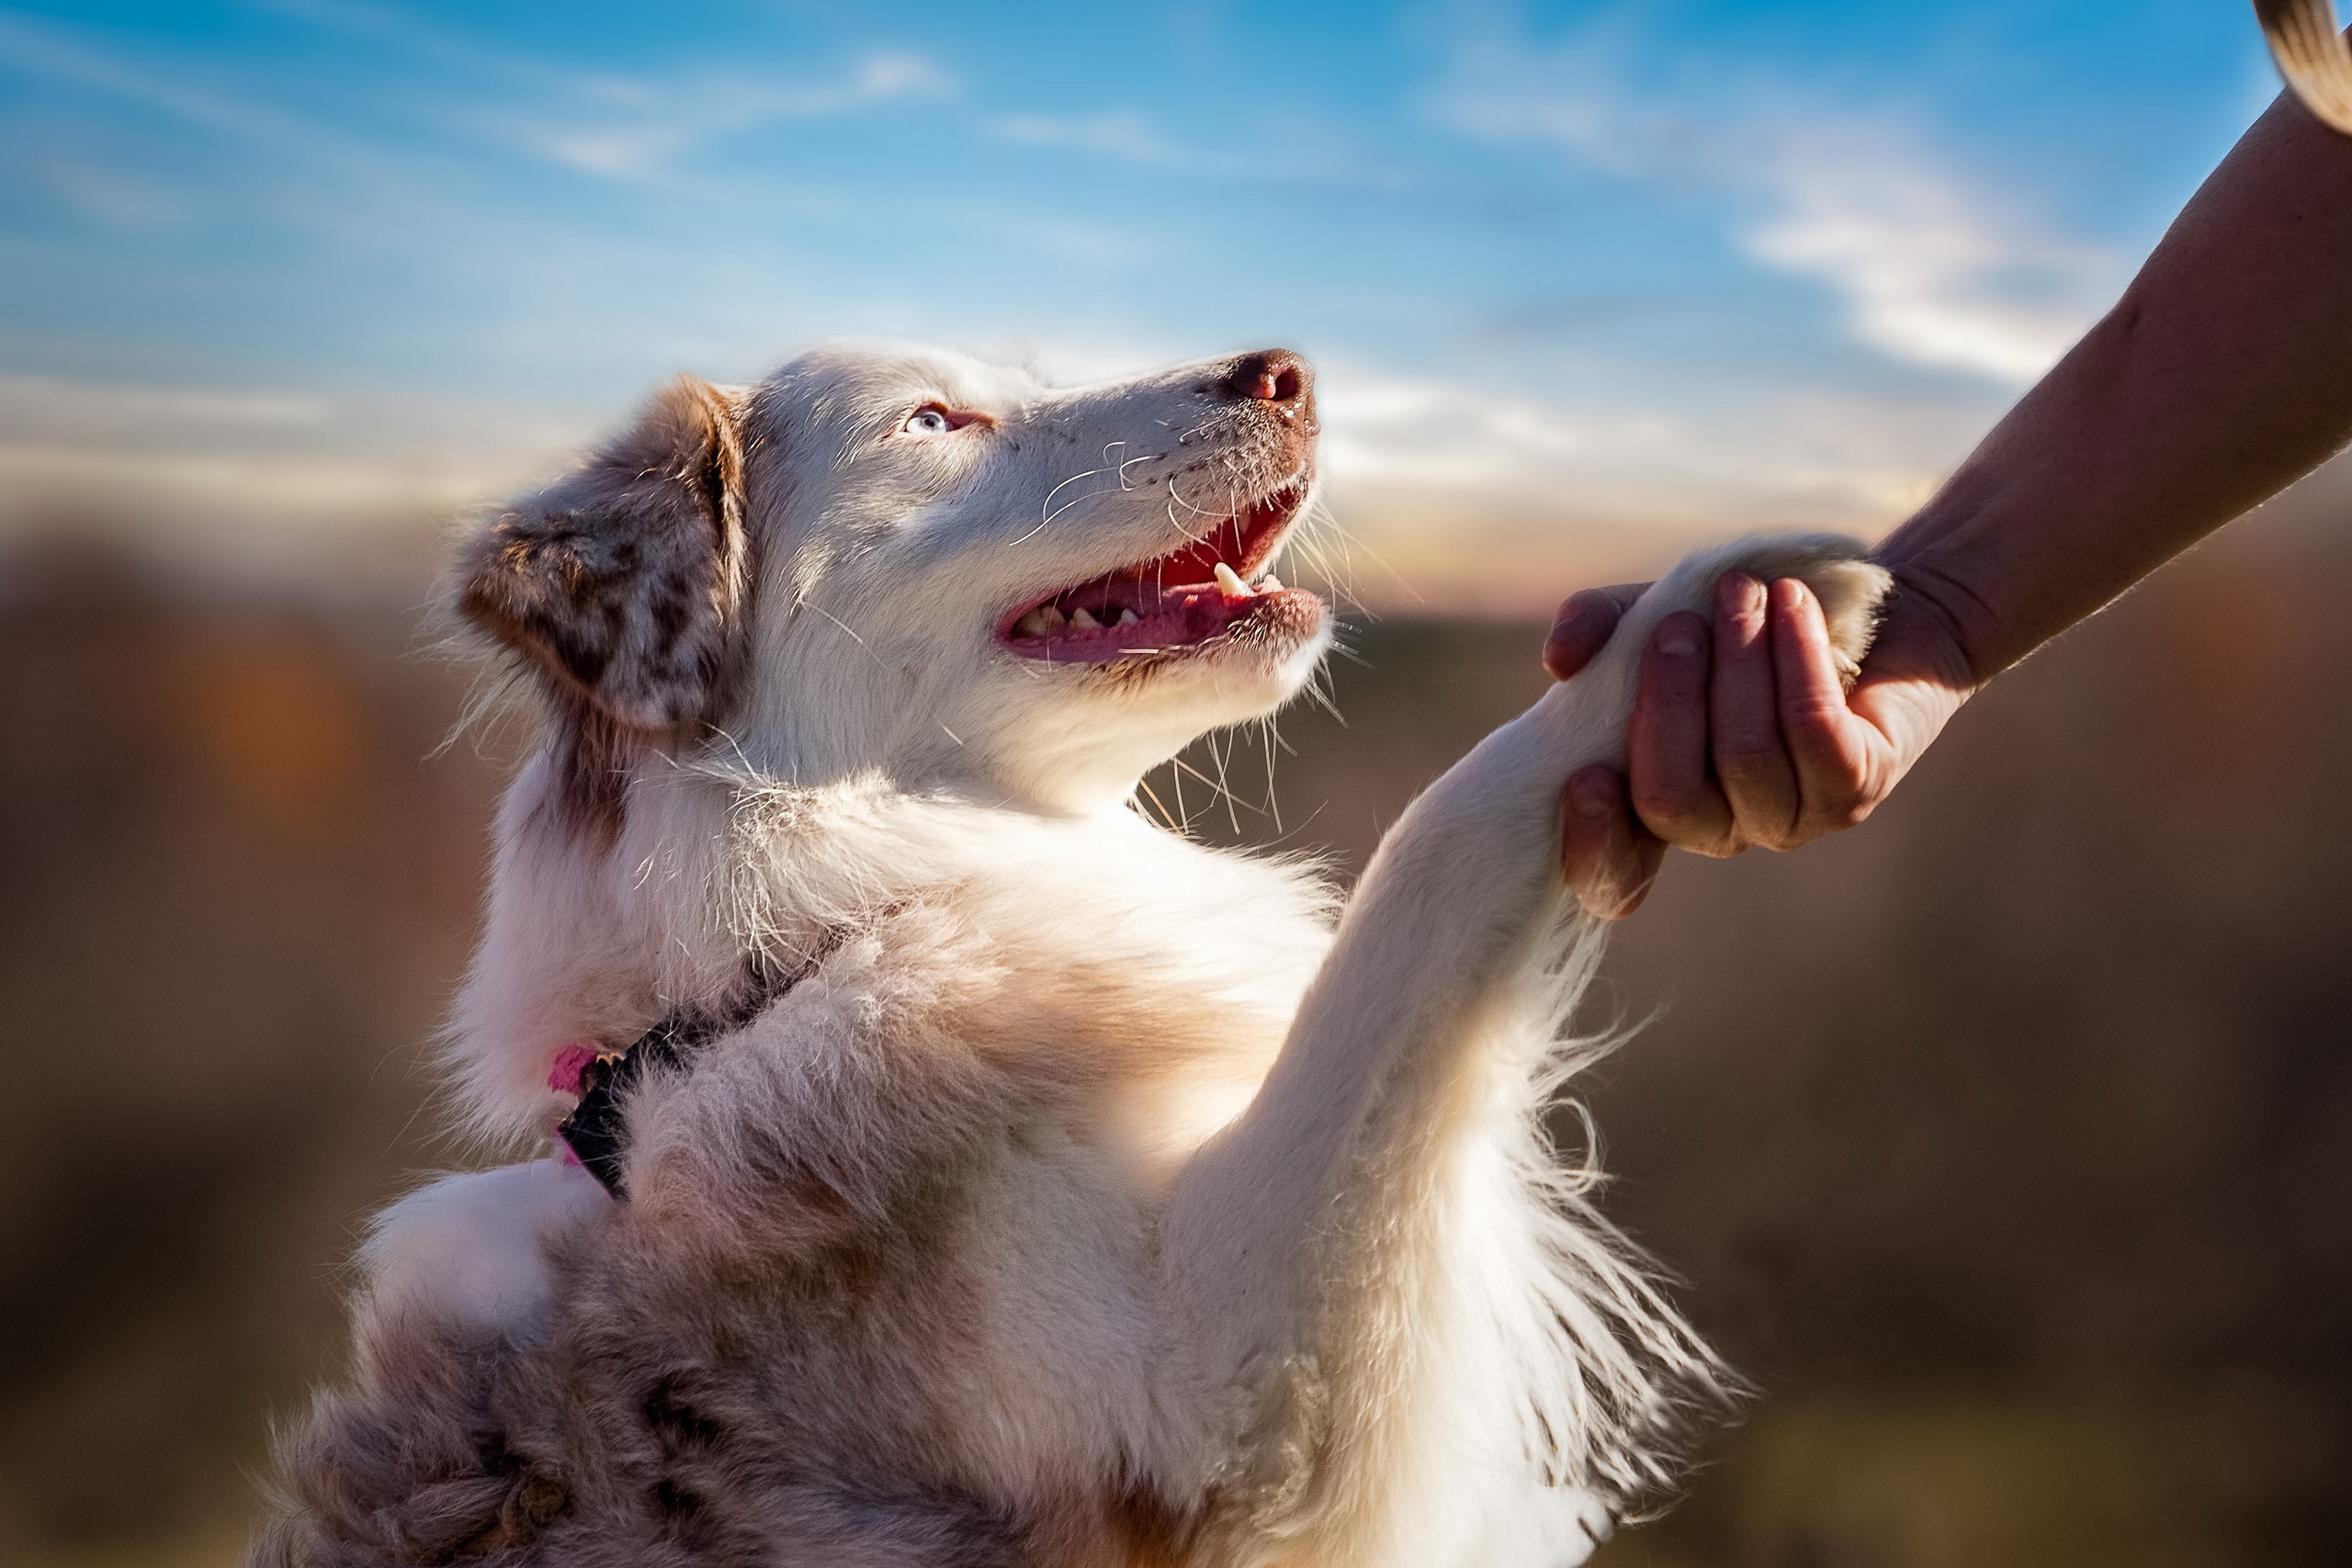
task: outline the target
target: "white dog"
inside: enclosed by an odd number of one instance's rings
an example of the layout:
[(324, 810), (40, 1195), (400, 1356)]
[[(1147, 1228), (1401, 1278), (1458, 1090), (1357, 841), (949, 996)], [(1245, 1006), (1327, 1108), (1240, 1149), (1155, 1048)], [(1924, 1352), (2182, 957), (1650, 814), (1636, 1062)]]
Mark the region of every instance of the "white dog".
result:
[(1403, 815), (1346, 905), (1308, 868), (1198, 847), (1128, 809), (1139, 776), (1205, 730), (1270, 714), (1306, 681), (1328, 641), (1325, 606), (1268, 570), (1316, 480), (1312, 377), (1296, 355), (1270, 351), (1074, 390), (937, 352), (825, 350), (745, 390), (681, 379), (586, 466), (491, 521), (459, 561), (461, 609), (534, 673), (548, 722), (503, 809), (487, 930), (452, 1031), (461, 1092), (481, 1128), (541, 1138), (559, 1118), (572, 1156), (441, 1180), (384, 1215), (365, 1258), (353, 1387), (326, 1395), (280, 1446), (288, 1496), (254, 1557), (263, 1564), (1088, 1565), (1561, 1568), (1668, 1472), (1685, 1410), (1721, 1396), (1720, 1371), (1554, 1157), (1541, 1119), (1578, 1055), (1557, 1037), (1597, 950), (1597, 925), (1564, 908), (1555, 813), (1570, 772), (1620, 755), (1639, 646), (1662, 614), (1703, 604), (1720, 570), (1802, 576), (1822, 599), (1842, 654), (1858, 659), (1885, 577), (1840, 539), (1753, 540), (1691, 560), (1650, 592), (1589, 671), (1488, 738)]

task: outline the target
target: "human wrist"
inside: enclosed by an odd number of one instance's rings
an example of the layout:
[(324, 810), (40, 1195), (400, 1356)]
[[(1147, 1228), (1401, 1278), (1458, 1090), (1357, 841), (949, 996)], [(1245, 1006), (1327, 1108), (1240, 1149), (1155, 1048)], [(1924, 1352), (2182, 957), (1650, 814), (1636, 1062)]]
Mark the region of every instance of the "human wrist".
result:
[(1929, 680), (1966, 698), (2022, 656), (2026, 649), (2008, 653), (2006, 629), (1991, 606), (1963, 582), (1924, 561), (1883, 561), (1894, 580), (1865, 670), (1902, 678)]

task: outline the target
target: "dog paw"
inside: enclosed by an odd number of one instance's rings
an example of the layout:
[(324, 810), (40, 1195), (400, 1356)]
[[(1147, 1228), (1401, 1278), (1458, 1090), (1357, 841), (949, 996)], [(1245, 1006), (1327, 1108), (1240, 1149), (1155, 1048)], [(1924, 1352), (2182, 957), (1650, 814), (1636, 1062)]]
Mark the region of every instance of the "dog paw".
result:
[(1644, 618), (1649, 624), (1683, 609), (1708, 616), (1718, 580), (1727, 572), (1742, 571), (1767, 582), (1784, 577), (1804, 581), (1823, 608), (1830, 643), (1842, 680), (1850, 687), (1870, 648), (1883, 603), (1892, 585), (1891, 574), (1869, 558), (1860, 541), (1828, 534), (1753, 535), (1691, 554), (1645, 596), (1654, 613)]
[(584, 1225), (611, 1205), (601, 1188), (585, 1170), (548, 1159), (480, 1172), (445, 1177), (406, 1197), (378, 1216), (358, 1258), (370, 1313), (379, 1317), (415, 1311), (471, 1334), (492, 1335), (524, 1324), (545, 1306), (551, 1287), (540, 1249), (556, 1233)]

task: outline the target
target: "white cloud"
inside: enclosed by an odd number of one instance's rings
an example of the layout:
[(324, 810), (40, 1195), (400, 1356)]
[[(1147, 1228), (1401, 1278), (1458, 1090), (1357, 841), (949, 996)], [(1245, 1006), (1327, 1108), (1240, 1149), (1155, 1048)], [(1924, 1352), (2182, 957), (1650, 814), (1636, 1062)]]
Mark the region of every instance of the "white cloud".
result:
[(1759, 264), (1826, 285), (1840, 302), (1849, 335), (1896, 360), (2023, 386), (2037, 378), (2087, 325), (2123, 281), (2124, 261), (2109, 250), (2061, 234), (1983, 177), (1973, 177), (1901, 117), (1827, 108), (1783, 87), (1702, 73), (1661, 89), (1636, 89), (1638, 40), (1623, 24), (1594, 28), (1548, 51), (1523, 39), (1484, 37), (1463, 49), (1433, 105), (1442, 119), (1490, 140), (1551, 142), (1600, 171), (1724, 207), (1740, 250)]
[(1328, 121), (1304, 118), (1272, 135), (1262, 131), (1233, 140), (1202, 141), (1170, 137), (1147, 113), (1131, 107), (1111, 107), (1079, 113), (1007, 112), (985, 120), (983, 129), (996, 139), (1013, 145), (1051, 149), (1123, 163), (1141, 170), (1213, 179), (1304, 185), (1340, 188), (1395, 190), (1409, 183), (1399, 172), (1367, 153), (1345, 130)]
[(27, 17), (0, 14), (0, 60), (19, 69), (154, 108), (205, 128), (274, 142), (297, 140), (310, 129), (296, 119), (193, 85), (170, 73), (142, 69), (79, 42), (58, 28)]
[(107, 385), (48, 377), (0, 373), (0, 424), (19, 439), (84, 440), (99, 432), (119, 430), (135, 438), (166, 429), (183, 434), (209, 434), (225, 429), (315, 426), (327, 423), (334, 410), (328, 401), (311, 396), (132, 385)]
[(676, 160), (716, 141), (775, 123), (828, 118), (899, 99), (944, 96), (956, 89), (953, 76), (922, 57), (902, 53), (876, 53), (854, 62), (837, 78), (792, 84), (731, 73), (703, 73), (665, 81), (582, 80), (559, 102), (485, 119), (504, 138), (555, 162), (585, 173), (616, 178), (641, 178), (665, 173)]
[(657, 77), (563, 68), (483, 46), (461, 33), (425, 23), (396, 8), (339, 0), (257, 0), (266, 7), (307, 22), (388, 44), (445, 76), (493, 82), (518, 104), (495, 109), (466, 108), (457, 118), (511, 145), (582, 173), (617, 179), (640, 179), (665, 174), (677, 160), (722, 138), (778, 122), (828, 118), (893, 100), (951, 95), (958, 86), (951, 73), (922, 55), (901, 51), (870, 51), (827, 78), (794, 80), (793, 73), (775, 66), (695, 71)]
[(1005, 116), (992, 121), (989, 129), (1001, 140), (1020, 144), (1065, 148), (1107, 156), (1139, 164), (1168, 168), (1196, 167), (1203, 160), (1160, 136), (1142, 115), (1132, 111), (1107, 111), (1090, 115), (1061, 117), (1035, 114)]
[(306, 392), (153, 386), (0, 373), (0, 519), (35, 519), (55, 509), (115, 511), (161, 520), (202, 517), (238, 532), (313, 530), (371, 516), (426, 514), (494, 497), (562, 466), (593, 432), (588, 423), (443, 399), (358, 392), (331, 397)]
[(1646, 406), (1574, 406), (1494, 386), (1396, 377), (1367, 365), (1334, 362), (1321, 367), (1326, 465), (1338, 521), (1360, 548), (1334, 547), (1346, 593), (1372, 609), (1538, 614), (1580, 585), (1652, 576), (1690, 547), (1749, 529), (1806, 526), (1876, 537), (1923, 502), (1973, 431), (1975, 413), (1959, 406), (1907, 405), (1855, 395), (1785, 392), (1771, 399), (1678, 400), (1672, 413)]
[(1781, 394), (1766, 406), (1740, 399), (1715, 407), (1686, 398), (1672, 414), (1644, 407), (1579, 408), (1496, 387), (1396, 377), (1366, 365), (1327, 364), (1319, 381), (1327, 468), (1338, 484), (1362, 491), (1391, 486), (1508, 499), (1523, 507), (1607, 513), (1619, 518), (1787, 515), (1866, 528), (1884, 525), (1922, 499), (1973, 415), (1960, 411), (1903, 406), (1853, 396)]
[(2007, 213), (1931, 161), (1846, 130), (1788, 134), (1758, 174), (1776, 209), (1742, 231), (1740, 243), (1758, 261), (1826, 283), (1839, 293), (1852, 335), (1896, 358), (1925, 366), (1969, 371), (2021, 386), (2038, 378), (2082, 332), (2119, 283), (2119, 260), (2108, 251), (2049, 233), (2018, 213)]

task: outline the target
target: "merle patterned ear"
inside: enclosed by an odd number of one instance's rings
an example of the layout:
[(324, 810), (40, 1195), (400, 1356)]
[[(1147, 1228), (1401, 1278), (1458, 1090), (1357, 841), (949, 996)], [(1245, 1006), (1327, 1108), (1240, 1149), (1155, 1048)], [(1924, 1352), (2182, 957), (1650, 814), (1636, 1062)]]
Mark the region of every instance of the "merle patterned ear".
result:
[(632, 428), (605, 445), (582, 468), (510, 506), (464, 548), (458, 565), (458, 606), (476, 625), (534, 663), (555, 689), (550, 695), (582, 697), (626, 730), (667, 734), (709, 716), (720, 690), (745, 572), (741, 446), (738, 407), (721, 389), (683, 375), (652, 399)]

